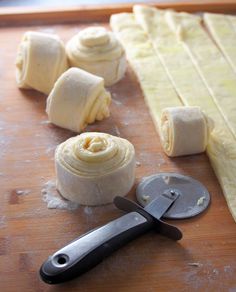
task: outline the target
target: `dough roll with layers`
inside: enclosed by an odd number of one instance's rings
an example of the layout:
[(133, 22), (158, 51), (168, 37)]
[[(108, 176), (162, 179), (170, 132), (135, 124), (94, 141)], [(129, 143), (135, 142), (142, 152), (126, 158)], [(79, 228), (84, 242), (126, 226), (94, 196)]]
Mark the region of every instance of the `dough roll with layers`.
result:
[(84, 205), (98, 205), (111, 203), (115, 196), (125, 196), (129, 191), (133, 185), (135, 177), (135, 151), (133, 146), (128, 140), (103, 133), (93, 132), (88, 132), (69, 139), (57, 147), (55, 155), (55, 162), (57, 181), (57, 188), (63, 197), (71, 201)]
[(83, 30), (82, 30), (69, 41), (66, 46), (66, 50), (69, 61), (71, 66), (81, 68), (91, 73), (104, 78), (106, 87), (112, 85), (119, 81), (123, 76), (125, 72), (126, 68), (126, 63), (125, 54), (123, 48), (118, 40), (113, 33), (108, 31), (102, 27), (89, 27)]
[(28, 31), (24, 35), (18, 49), (16, 61), (16, 80), (19, 88), (31, 89), (35, 89), (48, 95), (53, 87), (54, 83), (63, 72), (67, 70), (68, 67), (66, 54), (64, 46), (62, 42), (57, 35), (47, 34), (39, 32)]
[(49, 121), (58, 126), (77, 132), (81, 132), (86, 126), (88, 124), (92, 123), (96, 120), (102, 120), (110, 115), (109, 108), (111, 100), (111, 96), (109, 92), (105, 90), (103, 78), (96, 76), (78, 68), (71, 68), (62, 74), (55, 84), (47, 100), (47, 104), (46, 111), (48, 115)]
[(172, 157), (195, 154), (200, 153), (205, 151), (208, 141), (208, 132), (209, 132), (207, 119), (199, 107), (191, 106), (187, 106), (185, 107), (171, 107), (167, 108), (162, 111), (160, 129), (160, 134), (163, 148), (165, 152), (168, 156)]

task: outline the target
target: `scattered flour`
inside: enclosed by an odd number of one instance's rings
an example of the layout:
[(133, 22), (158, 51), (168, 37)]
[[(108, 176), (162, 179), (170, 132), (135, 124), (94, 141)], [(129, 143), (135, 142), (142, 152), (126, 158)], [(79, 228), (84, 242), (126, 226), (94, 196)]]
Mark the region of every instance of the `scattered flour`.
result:
[(28, 190), (16, 190), (16, 194), (20, 196), (27, 195), (32, 191)]
[(229, 273), (231, 270), (231, 266), (229, 264), (228, 266), (224, 266), (224, 271), (225, 273)]
[(40, 30), (38, 31), (51, 34), (55, 34), (56, 33), (55, 29), (47, 27), (45, 28), (40, 28)]
[(212, 273), (213, 271), (213, 274), (218, 275), (219, 273), (218, 269), (214, 268), (216, 269), (213, 269)]
[(50, 124), (50, 121), (48, 120), (44, 120), (39, 123), (43, 125), (46, 124)]
[(72, 202), (61, 197), (56, 188), (56, 182), (53, 180), (49, 180), (49, 181), (45, 183), (43, 188), (41, 192), (42, 192), (43, 196), (43, 201), (47, 203), (47, 207), (50, 209), (56, 209), (67, 210), (71, 211), (76, 210), (79, 206), (79, 204), (77, 203)]
[(49, 155), (55, 152), (56, 146), (49, 146), (46, 150), (46, 154)]
[[(113, 98), (112, 99), (112, 100), (114, 103), (115, 104), (118, 106), (124, 105), (122, 103), (122, 102)], [(114, 92), (113, 95), (114, 97)]]
[(119, 129), (116, 124), (114, 127), (115, 132), (118, 137), (121, 137), (121, 134)]
[(88, 206), (85, 206), (84, 209), (84, 213), (87, 215), (91, 215), (93, 212), (92, 208)]
[(191, 262), (193, 263), (188, 263), (189, 266), (200, 267), (202, 266), (202, 264), (198, 262)]
[(7, 226), (6, 221), (6, 216), (0, 216), (0, 228), (3, 228)]

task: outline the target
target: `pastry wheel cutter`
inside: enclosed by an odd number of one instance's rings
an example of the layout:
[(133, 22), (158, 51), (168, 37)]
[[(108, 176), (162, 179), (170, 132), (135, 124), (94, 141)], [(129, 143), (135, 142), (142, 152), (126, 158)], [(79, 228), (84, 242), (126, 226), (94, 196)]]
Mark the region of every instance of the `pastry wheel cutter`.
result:
[(72, 279), (91, 269), (99, 263), (106, 257), (129, 241), (150, 230), (155, 229), (159, 233), (176, 241), (182, 239), (182, 232), (176, 227), (161, 220), (161, 218), (172, 219), (182, 219), (192, 217), (204, 211), (210, 203), (210, 196), (206, 188), (198, 181), (190, 177), (172, 173), (162, 173), (143, 178), (136, 190), (136, 196), (139, 204), (122, 197), (115, 197), (114, 202), (115, 206), (128, 213), (100, 227), (96, 228), (82, 235), (61, 249), (56, 252), (45, 261), (40, 269), (40, 275), (43, 281), (50, 284), (55, 284), (67, 281)]

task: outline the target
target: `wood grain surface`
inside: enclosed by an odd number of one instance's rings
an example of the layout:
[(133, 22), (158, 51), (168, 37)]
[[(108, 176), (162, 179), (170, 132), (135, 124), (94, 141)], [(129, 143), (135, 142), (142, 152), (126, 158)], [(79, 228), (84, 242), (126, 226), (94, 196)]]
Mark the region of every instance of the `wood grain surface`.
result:
[[(2, 291), (135, 291), (236, 291), (236, 226), (229, 212), (220, 187), (206, 155), (202, 154), (181, 158), (170, 159), (163, 153), (158, 136), (155, 130), (138, 84), (134, 75), (130, 69), (119, 83), (110, 88), (113, 98), (110, 118), (87, 127), (86, 131), (102, 131), (129, 139), (135, 145), (137, 161), (141, 163), (136, 169), (136, 186), (142, 177), (161, 172), (176, 172), (194, 177), (206, 186), (213, 198), (208, 210), (196, 218), (171, 222), (183, 230), (184, 238), (178, 243), (153, 232), (148, 233), (130, 243), (105, 260), (99, 265), (76, 280), (60, 285), (50, 286), (39, 280), (38, 271), (43, 261), (52, 253), (82, 233), (118, 217), (124, 214), (112, 205), (91, 208), (81, 207), (74, 211), (48, 209), (41, 192), (47, 182), (55, 180), (54, 161), (54, 149), (59, 143), (76, 134), (47, 123), (47, 117), (45, 111), (45, 96), (32, 90), (26, 91), (17, 89), (14, 74), (16, 49), (23, 33), (28, 30), (33, 30), (57, 33), (65, 42), (87, 24), (65, 24), (61, 25), (41, 25), (2, 27), (0, 31), (0, 142), (0, 179), (1, 193), (0, 216), (0, 287)], [(127, 197), (135, 199), (135, 186)], [(190, 265), (197, 262), (198, 266)]]
[[(33, 7), (9, 7), (0, 9), (0, 26), (9, 25), (7, 26), (37, 23), (48, 23), (81, 22), (102, 21), (107, 22), (111, 14), (125, 11), (127, 12), (131, 12), (134, 3), (128, 3), (128, 0), (127, 3), (106, 5), (80, 5), (73, 7), (53, 7), (49, 8)], [(234, 0), (194, 0), (184, 1), (164, 1), (161, 3), (147, 1), (151, 4), (162, 9), (175, 9), (176, 11), (203, 12), (203, 11), (212, 12), (236, 13), (236, 1)]]

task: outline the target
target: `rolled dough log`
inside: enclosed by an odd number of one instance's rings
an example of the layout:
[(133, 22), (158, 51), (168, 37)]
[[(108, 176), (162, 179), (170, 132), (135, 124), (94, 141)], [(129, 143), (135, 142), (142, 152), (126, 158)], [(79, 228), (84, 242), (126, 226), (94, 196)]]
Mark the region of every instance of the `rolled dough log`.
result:
[(35, 89), (46, 94), (49, 94), (54, 84), (57, 79), (63, 72), (67, 70), (68, 66), (64, 45), (57, 35), (47, 34), (39, 32), (28, 31), (24, 35), (22, 40), (19, 46), (16, 61), (16, 80), (19, 88), (31, 89), (29, 88)]
[(79, 32), (77, 35), (76, 35), (67, 43), (66, 50), (69, 60), (71, 66), (81, 68), (87, 71), (96, 75), (104, 78), (106, 87), (112, 85), (119, 81), (123, 76), (125, 72), (126, 68), (126, 62), (124, 50), (119, 42), (112, 32), (108, 32), (105, 28), (101, 27), (89, 27)]
[(135, 173), (135, 151), (133, 145), (127, 140), (104, 133), (88, 132), (69, 139), (57, 147), (55, 155), (55, 161), (57, 180), (57, 188), (63, 197), (83, 205), (99, 205), (113, 202), (114, 196), (125, 196), (129, 191), (134, 183)]
[(70, 68), (60, 76), (60, 77), (56, 82), (47, 100), (47, 105), (46, 109), (50, 122), (56, 125), (76, 132), (80, 132), (85, 128), (87, 124), (92, 123), (96, 120), (101, 120), (109, 116), (109, 105), (111, 101), (110, 93), (104, 89), (104, 82), (103, 78), (96, 76), (78, 68)]
[(184, 107), (173, 107), (167, 108), (162, 111), (161, 122), (161, 129), (160, 133), (161, 137), (162, 145), (166, 154), (171, 157), (201, 153), (201, 152), (205, 151), (207, 145), (208, 139), (208, 127), (207, 120), (205, 116), (202, 112), (199, 107), (191, 106)]

